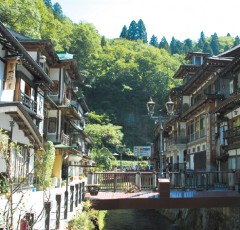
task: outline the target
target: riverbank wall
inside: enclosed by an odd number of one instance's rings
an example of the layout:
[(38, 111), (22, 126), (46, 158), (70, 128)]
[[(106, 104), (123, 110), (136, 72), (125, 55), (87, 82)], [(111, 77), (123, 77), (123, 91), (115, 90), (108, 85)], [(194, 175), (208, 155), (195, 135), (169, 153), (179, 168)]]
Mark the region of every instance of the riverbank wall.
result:
[(179, 228), (177, 229), (184, 230), (240, 230), (240, 208), (203, 208), (201, 209), (158, 209), (158, 213), (159, 212), (164, 216), (165, 216), (175, 223)]

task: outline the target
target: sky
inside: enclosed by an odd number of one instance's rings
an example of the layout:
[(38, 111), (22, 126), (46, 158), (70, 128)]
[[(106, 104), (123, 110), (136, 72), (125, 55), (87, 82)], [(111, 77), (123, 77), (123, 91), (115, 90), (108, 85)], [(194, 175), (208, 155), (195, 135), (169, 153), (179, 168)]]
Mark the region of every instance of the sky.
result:
[(107, 38), (118, 38), (124, 25), (126, 25), (128, 29), (130, 24), (134, 19), (137, 23), (141, 18), (145, 25), (149, 41), (153, 34), (158, 37), (159, 42), (164, 35), (169, 42), (170, 42), (173, 36), (178, 40), (182, 41), (188, 38), (197, 41), (200, 37), (202, 30), (207, 38), (217, 32), (218, 37), (225, 36), (229, 33), (233, 37), (240, 36), (239, 14), (240, 6), (240, 0), (197, 0), (199, 1), (193, 0), (52, 0), (52, 4), (57, 2), (61, 5), (64, 15), (68, 17), (75, 23), (84, 22), (90, 23), (94, 25), (101, 36), (105, 36)]

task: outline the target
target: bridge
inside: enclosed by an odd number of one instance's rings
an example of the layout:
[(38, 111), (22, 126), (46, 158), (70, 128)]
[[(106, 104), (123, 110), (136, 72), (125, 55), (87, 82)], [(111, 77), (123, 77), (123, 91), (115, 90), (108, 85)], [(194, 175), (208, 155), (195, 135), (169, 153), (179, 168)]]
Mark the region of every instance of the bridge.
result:
[(90, 191), (95, 189), (95, 193), (86, 193), (85, 197), (91, 200), (94, 208), (98, 210), (123, 209), (146, 209), (169, 208), (202, 208), (225, 207), (240, 207), (240, 181), (238, 173), (228, 172), (205, 172), (175, 172), (163, 175), (166, 178), (158, 178), (158, 172), (102, 172), (90, 173), (88, 177), (87, 187)]

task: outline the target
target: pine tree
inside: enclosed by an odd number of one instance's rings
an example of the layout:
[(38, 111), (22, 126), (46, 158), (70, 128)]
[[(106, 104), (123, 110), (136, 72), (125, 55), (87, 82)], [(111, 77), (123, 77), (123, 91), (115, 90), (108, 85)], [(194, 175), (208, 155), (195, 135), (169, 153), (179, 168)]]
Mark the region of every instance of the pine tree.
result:
[(160, 49), (164, 49), (168, 51), (170, 54), (170, 47), (165, 37), (163, 36), (158, 46)]
[(145, 44), (146, 43), (148, 42), (147, 38), (147, 34), (145, 26), (143, 21), (141, 20), (143, 19), (140, 19), (137, 24), (138, 33), (139, 37), (138, 39), (142, 40)]
[(206, 39), (203, 30), (200, 35), (200, 38), (197, 44), (196, 48), (198, 51), (202, 51), (205, 43), (206, 41)]
[(173, 36), (172, 39), (170, 43), (170, 48), (171, 54), (176, 54), (177, 52), (176, 44), (176, 40)]
[(103, 46), (101, 47), (106, 46), (107, 42), (105, 36), (102, 36), (101, 41), (101, 46)]
[(44, 2), (47, 8), (52, 9), (52, 4), (51, 0), (44, 0)]
[(128, 38), (128, 31), (126, 25), (124, 25), (124, 27), (122, 29), (120, 36), (120, 38)]
[(204, 54), (205, 53), (209, 53), (211, 57), (212, 55), (213, 57), (213, 52), (211, 48), (211, 47), (208, 42), (205, 42), (203, 49)]
[(128, 31), (128, 40), (130, 40), (134, 41), (138, 39), (139, 37), (137, 24), (135, 20), (133, 20), (130, 24)]
[(240, 40), (239, 36), (236, 36), (234, 42), (233, 47), (234, 47), (240, 44)]
[(224, 52), (229, 50), (230, 48), (228, 44), (226, 44), (224, 48)]
[(63, 13), (62, 8), (59, 3), (56, 2), (53, 6), (53, 13), (56, 18), (61, 21), (63, 18)]
[(158, 40), (157, 36), (153, 35), (152, 36), (150, 40), (149, 45), (153, 46), (158, 47)]
[(210, 45), (214, 55), (218, 55), (219, 53), (219, 45), (220, 47), (218, 37), (216, 33), (214, 33), (211, 37)]
[(184, 54), (184, 45), (181, 41), (177, 40), (176, 41), (176, 53), (179, 54)]
[(188, 40), (187, 38), (184, 42), (184, 45), (183, 50), (184, 48), (184, 53), (186, 54), (193, 51), (194, 49), (193, 48), (193, 44), (192, 40), (188, 38)]

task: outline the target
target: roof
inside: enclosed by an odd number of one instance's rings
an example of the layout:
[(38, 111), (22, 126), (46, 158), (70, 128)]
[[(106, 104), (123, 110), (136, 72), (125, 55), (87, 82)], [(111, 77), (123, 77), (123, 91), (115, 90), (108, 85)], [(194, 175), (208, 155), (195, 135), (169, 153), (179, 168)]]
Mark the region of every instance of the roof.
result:
[(181, 79), (187, 75), (187, 74), (190, 75), (188, 74), (193, 74), (201, 67), (198, 65), (188, 64), (186, 65), (181, 65), (177, 71), (174, 75), (173, 78)]
[(58, 57), (61, 61), (66, 60), (72, 60), (73, 58), (73, 54), (69, 54), (67, 51), (63, 51), (61, 52), (57, 52), (57, 55)]
[(21, 57), (21, 61), (22, 63), (25, 67), (27, 69), (37, 77), (49, 84), (52, 84), (52, 82), (49, 77), (44, 71), (32, 58), (26, 50), (22, 45), (10, 31), (0, 22), (0, 43), (7, 49), (12, 53), (18, 55), (22, 55)]
[(227, 51), (222, 53), (216, 56), (221, 57), (235, 57), (239, 55), (240, 53), (240, 45), (239, 45), (237, 46), (236, 46), (231, 49), (227, 50)]
[(209, 53), (197, 52), (189, 52), (186, 57), (185, 59), (190, 60), (192, 56), (203, 57), (208, 57), (211, 55)]

